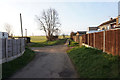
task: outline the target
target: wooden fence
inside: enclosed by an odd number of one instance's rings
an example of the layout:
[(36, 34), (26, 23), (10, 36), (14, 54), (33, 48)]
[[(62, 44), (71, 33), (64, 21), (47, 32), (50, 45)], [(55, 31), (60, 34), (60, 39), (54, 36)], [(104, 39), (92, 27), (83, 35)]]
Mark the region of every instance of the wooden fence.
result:
[(24, 39), (0, 39), (0, 64), (5, 62), (10, 61), (20, 56), (24, 53), (25, 49), (25, 43)]
[(117, 30), (111, 30), (100, 32), (93, 33), (87, 34), (77, 37), (77, 35), (73, 37), (73, 40), (79, 43), (81, 44), (79, 45), (87, 44), (87, 45), (92, 47), (97, 48), (104, 51), (105, 52), (115, 55), (120, 55), (120, 29), (115, 29)]

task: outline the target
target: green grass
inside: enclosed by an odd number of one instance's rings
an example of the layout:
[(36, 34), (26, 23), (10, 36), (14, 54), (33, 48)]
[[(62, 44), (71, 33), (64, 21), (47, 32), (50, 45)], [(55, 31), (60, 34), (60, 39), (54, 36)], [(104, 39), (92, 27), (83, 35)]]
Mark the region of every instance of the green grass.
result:
[(29, 46), (32, 47), (39, 47), (50, 46), (63, 44), (65, 43), (67, 39), (58, 39), (60, 40), (50, 41), (38, 42), (30, 43)]
[(13, 72), (14, 73), (25, 66), (27, 64), (35, 57), (35, 55), (34, 51), (30, 50), (32, 49), (27, 48), (26, 49), (25, 53), (21, 56), (9, 62), (3, 63), (2, 66), (3, 73), (2, 74), (2, 78), (4, 79), (10, 77), (12, 74), (13, 76)]
[[(31, 42), (45, 42), (47, 40), (46, 37), (47, 36), (28, 36), (31, 37)], [(59, 36), (59, 39), (63, 39), (63, 36)], [(65, 38), (69, 38), (71, 36), (65, 36)]]
[(74, 41), (69, 39), (70, 43), (70, 46), (68, 43), (68, 47), (72, 47), (79, 46), (79, 43), (78, 43)]
[(0, 64), (0, 80), (2, 79), (2, 64)]
[[(43, 42), (47, 41), (46, 36), (27, 36), (31, 38), (31, 42)], [(63, 39), (63, 36), (59, 36), (59, 39)], [(65, 38), (70, 38), (70, 36), (65, 36)], [(19, 36), (13, 36), (16, 37), (21, 37)]]
[(45, 42), (47, 40), (46, 37), (47, 36), (30, 36), (31, 40), (31, 42)]
[[(59, 39), (63, 39), (63, 36), (59, 36)], [(65, 36), (65, 38), (70, 38), (70, 36)]]
[(110, 54), (105, 53), (100, 50), (96, 50), (98, 49), (83, 47), (83, 46), (81, 47), (77, 47), (70, 50), (68, 52), (69, 57), (70, 57), (74, 64), (78, 73), (80, 78), (120, 78), (120, 73), (119, 75), (120, 71), (119, 68), (120, 64), (120, 60), (119, 60), (118, 56), (113, 56)]

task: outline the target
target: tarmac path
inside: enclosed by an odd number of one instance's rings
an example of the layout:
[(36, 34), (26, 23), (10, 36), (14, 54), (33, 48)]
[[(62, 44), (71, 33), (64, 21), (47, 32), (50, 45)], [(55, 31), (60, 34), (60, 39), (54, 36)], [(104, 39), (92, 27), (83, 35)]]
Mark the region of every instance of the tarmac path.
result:
[(15, 73), (11, 78), (77, 78), (77, 74), (71, 61), (69, 57), (66, 52), (67, 46), (65, 45), (57, 45), (55, 46), (39, 47), (32, 47), (31, 49), (35, 51), (36, 53), (36, 55), (34, 59), (27, 65), (22, 69)]

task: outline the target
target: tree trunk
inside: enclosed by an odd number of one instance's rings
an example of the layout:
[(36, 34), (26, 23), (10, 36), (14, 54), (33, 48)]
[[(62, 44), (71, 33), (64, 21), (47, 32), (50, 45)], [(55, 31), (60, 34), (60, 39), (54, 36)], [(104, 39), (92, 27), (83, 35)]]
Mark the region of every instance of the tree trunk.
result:
[(49, 41), (53, 41), (53, 37), (51, 36), (46, 36), (48, 42)]

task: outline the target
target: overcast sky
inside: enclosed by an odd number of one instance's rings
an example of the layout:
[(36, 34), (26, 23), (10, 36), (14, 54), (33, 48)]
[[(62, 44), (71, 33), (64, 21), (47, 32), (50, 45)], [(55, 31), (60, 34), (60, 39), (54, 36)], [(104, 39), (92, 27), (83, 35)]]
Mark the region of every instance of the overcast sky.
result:
[(19, 15), (21, 12), (23, 21), (23, 25), (24, 35), (25, 33), (25, 29), (28, 29), (28, 35), (33, 35), (31, 34), (38, 35), (44, 35), (44, 32), (39, 30), (38, 27), (37, 23), (35, 20), (35, 15), (41, 15), (41, 13), (43, 10), (44, 9), (52, 8), (56, 9), (59, 14), (60, 21), (62, 25), (61, 28), (61, 34), (70, 34), (71, 31), (78, 31), (87, 30), (87, 27), (91, 27), (100, 25), (101, 23), (110, 19), (110, 17), (117, 17), (118, 15), (118, 1), (120, 0), (99, 0), (101, 1), (95, 0), (89, 0), (89, 2), (86, 0), (84, 0), (84, 2), (81, 0), (59, 0), (57, 1), (53, 0), (49, 0), (49, 3), (48, 0), (2, 0), (0, 2), (0, 31), (5, 31), (4, 28), (4, 24), (7, 23), (13, 26), (14, 35), (16, 36), (21, 35), (20, 32), (20, 20)]

